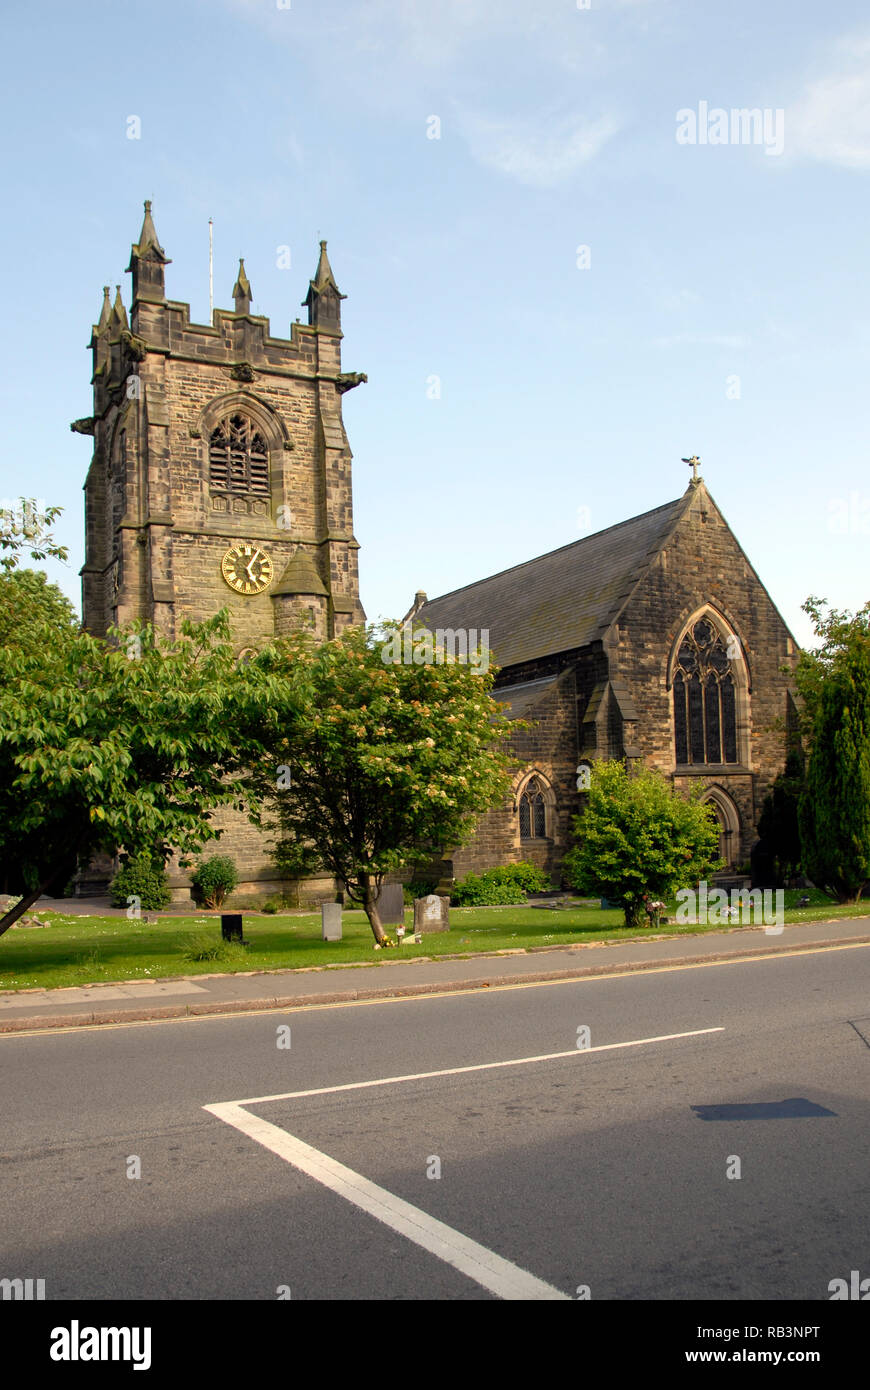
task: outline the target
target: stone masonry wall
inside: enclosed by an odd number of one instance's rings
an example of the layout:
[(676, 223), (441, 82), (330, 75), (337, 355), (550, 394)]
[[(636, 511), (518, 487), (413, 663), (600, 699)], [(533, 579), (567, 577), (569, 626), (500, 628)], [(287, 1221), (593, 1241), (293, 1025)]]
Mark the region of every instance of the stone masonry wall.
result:
[(730, 795), (739, 809), (742, 834), (738, 859), (745, 860), (755, 839), (762, 801), (776, 775), (783, 769), (786, 755), (785, 725), (791, 684), (780, 668), (797, 664), (797, 651), (791, 635), (705, 488), (700, 485), (689, 508), (620, 616), (611, 651), (611, 670), (624, 678), (638, 712), (638, 734), (645, 762), (673, 777), (676, 769), (671, 693), (667, 680), (668, 658), (690, 618), (707, 603), (721, 614), (739, 639), (745, 658), (751, 687), (746, 700), (749, 722), (748, 761), (735, 767), (697, 771), (677, 780), (682, 787), (700, 778), (704, 786), (718, 785)]
[[(579, 799), (576, 793), (576, 688), (573, 668), (568, 668), (534, 703), (523, 709), (521, 717), (534, 726), (515, 734), (510, 745), (515, 761), (514, 791), (505, 805), (484, 814), (470, 842), (452, 855), (454, 877), (459, 878), (470, 872), (478, 873), (497, 865), (525, 860), (535, 863), (558, 881), (560, 863), (569, 840), (571, 818), (579, 809)], [(547, 837), (542, 840), (521, 840), (518, 810), (513, 808), (516, 794), (531, 771), (540, 773), (552, 789), (552, 804), (547, 806)], [(494, 699), (509, 698), (509, 688), (494, 692)]]

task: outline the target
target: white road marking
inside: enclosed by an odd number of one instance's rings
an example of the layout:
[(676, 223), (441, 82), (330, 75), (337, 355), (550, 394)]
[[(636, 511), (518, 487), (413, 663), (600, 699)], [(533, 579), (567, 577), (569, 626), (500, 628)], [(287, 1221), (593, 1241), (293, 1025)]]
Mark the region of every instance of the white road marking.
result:
[(724, 1031), (722, 1026), (666, 1035), (662, 1035), (581, 1049), (576, 1048), (566, 1051), (438, 1070), (423, 1073), (409, 1074), (307, 1090), (248, 1098), (232, 1102), (237, 1105), (244, 1106), (393, 1084), (409, 1081), (443, 1077), (485, 1070), (520, 1066), (538, 1062), (543, 1062), (607, 1051), (641, 1046), (666, 1041), (699, 1036)]
[(337, 1194), (457, 1270), (501, 1299), (510, 1300), (568, 1300), (568, 1295), (534, 1276), (372, 1182), (275, 1125), (249, 1113), (238, 1104), (226, 1103), (203, 1107)]
[(569, 1296), (400, 1198), (274, 1124), (248, 1112), (245, 1106), (456, 1075), (566, 1058), (721, 1032), (722, 1026), (561, 1052), (412, 1074), (206, 1105), (203, 1109), (232, 1126), (302, 1172), (454, 1268), (501, 1299), (532, 1301), (569, 1300)]

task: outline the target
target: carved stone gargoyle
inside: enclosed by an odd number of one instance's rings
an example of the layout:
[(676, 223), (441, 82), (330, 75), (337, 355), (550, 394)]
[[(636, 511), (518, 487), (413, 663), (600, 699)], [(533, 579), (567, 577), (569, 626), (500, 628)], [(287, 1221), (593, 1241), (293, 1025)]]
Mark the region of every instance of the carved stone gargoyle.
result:
[(71, 422), (70, 427), (71, 432), (93, 436), (95, 432), (95, 422), (94, 417), (85, 417)]
[(138, 362), (145, 360), (148, 350), (145, 340), (133, 334), (128, 329), (121, 332), (121, 341), (131, 359)]
[(366, 383), (368, 379), (366, 373), (340, 373), (335, 378), (337, 390), (342, 394), (349, 390), (353, 389), (362, 383)]
[(246, 362), (242, 362), (231, 367), (230, 374), (233, 379), (242, 382), (249, 383), (255, 381), (255, 372), (252, 366)]

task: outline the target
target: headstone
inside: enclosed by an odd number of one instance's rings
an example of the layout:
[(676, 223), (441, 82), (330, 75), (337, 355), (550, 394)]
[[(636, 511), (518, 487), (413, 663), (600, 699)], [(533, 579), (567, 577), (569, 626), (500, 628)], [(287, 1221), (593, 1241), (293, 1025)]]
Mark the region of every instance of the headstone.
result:
[(221, 914), (221, 934), (224, 941), (243, 943), (243, 918), (241, 913)]
[(324, 902), (320, 904), (321, 910), (322, 937), (323, 941), (342, 941), (342, 904), (337, 902)]
[(414, 923), (415, 933), (426, 933), (443, 932), (449, 930), (449, 898), (431, 894), (425, 897), (414, 900)]
[(404, 925), (404, 897), (402, 884), (383, 884), (377, 900), (378, 911), (383, 925)]

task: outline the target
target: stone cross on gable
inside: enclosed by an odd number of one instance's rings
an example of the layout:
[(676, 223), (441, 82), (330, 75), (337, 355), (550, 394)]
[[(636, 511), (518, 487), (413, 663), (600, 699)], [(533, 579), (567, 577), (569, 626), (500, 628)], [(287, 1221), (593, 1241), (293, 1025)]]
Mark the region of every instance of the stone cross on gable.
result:
[(694, 455), (690, 458), (683, 458), (682, 461), (693, 468), (693, 475), (692, 482), (696, 484), (699, 478), (698, 471), (698, 467), (701, 461), (697, 455)]

